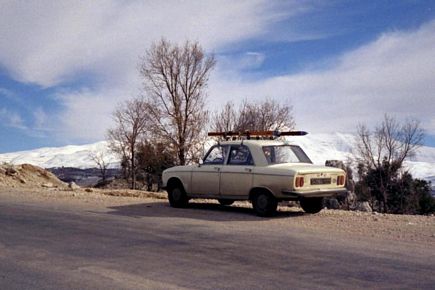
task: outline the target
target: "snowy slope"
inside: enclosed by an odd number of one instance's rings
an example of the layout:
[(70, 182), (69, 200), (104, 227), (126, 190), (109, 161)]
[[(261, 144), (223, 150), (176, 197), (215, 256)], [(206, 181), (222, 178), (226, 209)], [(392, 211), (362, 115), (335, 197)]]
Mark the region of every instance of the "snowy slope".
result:
[(109, 149), (106, 141), (96, 143), (85, 145), (72, 145), (61, 147), (42, 148), (28, 151), (0, 154), (0, 162), (5, 162), (15, 164), (20, 164), (27, 163), (46, 168), (62, 167), (89, 168), (97, 167), (96, 163), (90, 158), (91, 154), (101, 153), (105, 161), (110, 164), (110, 167), (117, 167), (119, 164), (118, 159)]
[[(90, 157), (90, 153), (102, 152), (113, 168), (119, 165), (117, 158), (107, 147), (107, 142), (104, 141), (92, 144), (77, 146), (69, 146), (53, 148), (42, 148), (29, 151), (25, 151), (12, 153), (0, 154), (0, 162), (5, 162), (17, 164), (28, 163), (40, 166), (45, 168), (60, 167), (67, 167), (88, 168), (97, 167)], [(324, 164), (326, 160), (341, 160), (346, 161), (352, 158), (352, 149), (354, 145), (354, 135), (348, 134), (334, 133), (336, 134), (311, 134), (301, 137), (291, 137), (291, 141), (301, 146), (315, 164)], [(435, 147), (422, 147), (419, 151), (418, 155), (412, 160), (406, 162), (407, 165), (414, 177), (435, 180)]]
[(352, 148), (354, 145), (354, 135), (349, 134), (334, 133), (336, 134), (309, 134), (305, 136), (301, 137), (298, 136), (294, 137), (289, 137), (288, 140), (302, 147), (307, 154), (310, 158), (315, 164), (320, 164), (324, 165), (326, 160), (339, 160), (346, 161), (352, 157)]

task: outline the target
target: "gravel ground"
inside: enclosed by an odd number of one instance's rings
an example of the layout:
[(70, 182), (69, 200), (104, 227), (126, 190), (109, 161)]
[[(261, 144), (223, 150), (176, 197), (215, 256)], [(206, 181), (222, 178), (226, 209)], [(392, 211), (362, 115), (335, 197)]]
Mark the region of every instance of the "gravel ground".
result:
[[(277, 217), (257, 220), (261, 223), (266, 223), (283, 229), (290, 228), (300, 228), (306, 231), (311, 231), (328, 235), (338, 235), (351, 236), (357, 239), (379, 240), (409, 243), (425, 247), (435, 247), (435, 216), (382, 214), (353, 211), (333, 210), (324, 209), (318, 214), (306, 214), (298, 207), (279, 206)], [(0, 197), (9, 201), (42, 203), (53, 206), (84, 207), (93, 207), (103, 210), (110, 207), (133, 204), (150, 204), (150, 206), (167, 206), (166, 193), (124, 190), (78, 189), (74, 190), (57, 188), (31, 189), (0, 187)], [(225, 219), (226, 215), (222, 211), (231, 211), (240, 213), (240, 221), (252, 219), (253, 211), (247, 209), (252, 207), (248, 202), (236, 202), (231, 208), (219, 206), (214, 200), (195, 200), (191, 203), (193, 208), (205, 208), (204, 214), (215, 215), (217, 219)], [(238, 223), (236, 227), (244, 224)]]

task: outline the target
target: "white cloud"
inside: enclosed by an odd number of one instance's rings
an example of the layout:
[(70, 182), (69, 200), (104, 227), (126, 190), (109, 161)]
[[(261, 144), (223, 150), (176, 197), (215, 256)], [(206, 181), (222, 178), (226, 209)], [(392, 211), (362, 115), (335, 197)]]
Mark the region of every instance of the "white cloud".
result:
[[(63, 84), (71, 88), (54, 95), (63, 108), (58, 114), (47, 116), (40, 110), (35, 112), (34, 117), (37, 122), (46, 124), (57, 137), (71, 140), (92, 141), (104, 138), (104, 133), (111, 123), (110, 115), (118, 101), (137, 95), (140, 84), (137, 69), (139, 59), (152, 42), (164, 37), (176, 42), (181, 42), (188, 39), (200, 42), (207, 51), (214, 52), (231, 43), (235, 43), (267, 33), (271, 27), (286, 16), (302, 13), (301, 3), (285, 3), (286, 7), (294, 6), (299, 8), (287, 10), (280, 9), (281, 4), (263, 0), (234, 1), (230, 0), (216, 1), (120, 1), (40, 1), (23, 4), (15, 1), (3, 1), (0, 5), (0, 63), (17, 81), (50, 87)], [(261, 63), (263, 56), (251, 54), (245, 61), (245, 65), (253, 65)], [(85, 80), (92, 77), (92, 84), (88, 87), (74, 87), (74, 81), (80, 79)]]
[[(296, 41), (302, 39), (323, 38), (322, 34), (302, 33), (288, 23), (276, 33), (275, 27), (282, 19), (302, 14), (311, 9), (309, 5), (292, 2), (281, 4), (264, 0), (240, 1), (158, 1), (149, 3), (145, 1), (44, 1), (40, 0), (23, 4), (18, 1), (0, 1), (0, 64), (18, 81), (48, 87), (73, 82), (78, 78), (94, 77), (99, 81), (88, 88), (73, 87), (56, 95), (63, 108), (57, 115), (47, 115), (42, 109), (34, 114), (35, 123), (44, 124), (59, 138), (74, 141), (92, 141), (103, 139), (105, 131), (111, 124), (110, 114), (118, 102), (137, 95), (140, 82), (138, 78), (137, 65), (139, 58), (152, 42), (163, 36), (173, 41), (198, 40), (208, 51), (218, 52), (249, 39), (261, 37), (271, 41)], [(254, 52), (248, 53), (234, 64), (231, 60), (221, 63), (212, 76), (209, 91), (211, 109), (231, 99), (273, 97), (291, 100), (294, 106), (297, 122), (300, 128), (312, 131), (352, 131), (358, 122), (376, 123), (386, 111), (401, 118), (410, 116), (420, 118), (428, 130), (435, 135), (435, 118), (433, 113), (435, 85), (433, 78), (435, 74), (435, 25), (433, 21), (414, 31), (386, 33), (371, 43), (343, 55), (329, 69), (320, 71), (312, 70), (296, 74), (253, 80), (243, 78), (242, 69), (259, 67), (267, 56)], [(0, 117), (11, 121), (10, 112), (0, 111)], [(17, 126), (23, 123), (18, 114), (14, 121)], [(283, 28), (287, 34), (282, 35)]]
[(79, 75), (84, 72), (92, 72), (103, 78), (121, 81), (125, 80), (135, 70), (138, 58), (151, 43), (163, 36), (173, 41), (183, 41), (187, 39), (198, 40), (207, 50), (213, 50), (232, 42), (238, 42), (265, 32), (270, 25), (283, 18), (284, 13), (264, 0), (238, 1), (225, 0), (221, 1), (104, 1), (100, 1), (37, 1), (24, 4), (16, 1), (2, 1), (0, 23), (0, 62), (17, 80), (50, 87)]
[(254, 69), (259, 68), (264, 62), (267, 56), (263, 53), (250, 51), (239, 55), (229, 57), (227, 56), (222, 56), (218, 59), (218, 63), (219, 67), (225, 70), (231, 70), (235, 73), (240, 73), (240, 71)]
[(18, 113), (9, 111), (5, 108), (1, 108), (0, 111), (0, 122), (4, 125), (8, 127), (16, 128), (17, 129), (21, 129), (25, 130), (27, 126), (25, 126), (22, 118)]
[(34, 125), (35, 129), (42, 130), (44, 130), (47, 126), (47, 121), (48, 117), (43, 108), (39, 107), (33, 112), (34, 121)]
[(435, 102), (435, 60), (435, 22), (431, 22), (414, 31), (386, 33), (373, 42), (345, 54), (337, 60), (335, 65), (328, 69), (320, 71), (308, 71), (296, 74), (286, 75), (253, 81), (245, 81), (240, 78), (226, 78), (221, 70), (212, 80), (211, 87), (213, 102), (223, 102), (230, 99), (247, 97), (254, 98), (260, 98), (270, 96), (282, 99), (290, 99), (294, 106), (297, 123), (300, 128), (315, 131), (353, 131), (359, 122), (364, 122), (371, 125), (380, 121), (384, 113), (389, 113), (400, 119), (411, 117), (420, 119), (430, 135), (435, 133), (435, 116), (434, 112)]
[(117, 103), (133, 96), (126, 95), (123, 90), (114, 89), (84, 90), (71, 92), (65, 92), (58, 96), (59, 100), (64, 104), (64, 109), (60, 114), (52, 118), (53, 122), (56, 122), (56, 126), (57, 130), (56, 137), (70, 143), (78, 140), (87, 141), (104, 140), (106, 131), (112, 124), (111, 114)]

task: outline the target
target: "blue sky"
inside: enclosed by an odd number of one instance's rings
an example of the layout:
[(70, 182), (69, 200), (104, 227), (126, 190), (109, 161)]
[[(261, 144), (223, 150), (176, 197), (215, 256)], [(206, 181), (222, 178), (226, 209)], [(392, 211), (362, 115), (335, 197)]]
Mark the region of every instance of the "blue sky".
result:
[(216, 55), (218, 63), (211, 76), (208, 91), (209, 109), (218, 108), (228, 100), (259, 99), (269, 96), (293, 105), (298, 128), (313, 132), (353, 132), (360, 122), (373, 127), (387, 113), (399, 119), (418, 118), (427, 133), (426, 145), (435, 146), (435, 1), (224, 1), (155, 1), (131, 1), (29, 1), (0, 1), (0, 153), (41, 147), (88, 143), (103, 140), (107, 129), (113, 125), (110, 115), (118, 103), (141, 93), (141, 83), (137, 69), (139, 59), (151, 43), (163, 37), (175, 42), (182, 42), (188, 39), (200, 42), (207, 51)]

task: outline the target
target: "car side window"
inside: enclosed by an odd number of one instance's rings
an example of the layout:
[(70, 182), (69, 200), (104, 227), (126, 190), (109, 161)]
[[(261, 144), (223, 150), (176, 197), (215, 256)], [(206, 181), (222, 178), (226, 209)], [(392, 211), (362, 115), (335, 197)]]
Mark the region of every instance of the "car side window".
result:
[(228, 165), (254, 165), (253, 159), (248, 147), (246, 146), (240, 145), (242, 146), (232, 146), (231, 149), (229, 158)]
[(207, 155), (203, 161), (203, 164), (207, 165), (208, 164), (223, 164), (225, 161), (227, 155), (228, 147), (226, 146), (221, 146), (217, 145), (217, 146), (212, 147)]

